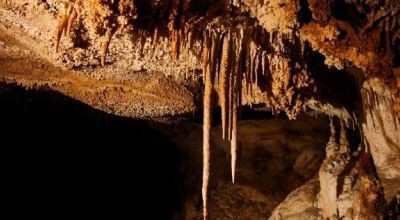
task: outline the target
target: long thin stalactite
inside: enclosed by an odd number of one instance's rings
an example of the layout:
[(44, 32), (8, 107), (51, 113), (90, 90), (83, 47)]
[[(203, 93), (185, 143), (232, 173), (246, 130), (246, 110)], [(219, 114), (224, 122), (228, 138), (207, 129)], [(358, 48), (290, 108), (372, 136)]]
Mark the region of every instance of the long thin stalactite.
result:
[(207, 51), (211, 51), (211, 54), (206, 55), (211, 58), (207, 60), (211, 61), (207, 63), (206, 67), (203, 71), (204, 77), (205, 79), (204, 84), (203, 123), (203, 175), (202, 188), (203, 210), (203, 215), (205, 220), (208, 215), (208, 189), (210, 173), (210, 157), (211, 135), (212, 109), (213, 107), (213, 89), (214, 73), (213, 66), (215, 54), (212, 53), (216, 51), (216, 37), (214, 33), (206, 33), (206, 35), (210, 34), (211, 46), (210, 50), (207, 49)]
[(230, 56), (230, 52), (231, 38), (230, 34), (228, 34), (224, 37), (223, 41), (222, 52), (220, 70), (219, 81), (220, 101), (221, 111), (222, 133), (222, 138), (225, 139), (227, 138), (227, 114), (228, 102), (227, 98), (229, 82), (231, 64), (230, 66), (229, 61), (231, 60)]

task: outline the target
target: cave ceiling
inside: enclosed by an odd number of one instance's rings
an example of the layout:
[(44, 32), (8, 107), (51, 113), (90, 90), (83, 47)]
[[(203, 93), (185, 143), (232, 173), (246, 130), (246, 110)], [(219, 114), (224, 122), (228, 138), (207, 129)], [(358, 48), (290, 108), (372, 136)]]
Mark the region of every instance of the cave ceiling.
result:
[[(0, 79), (5, 82), (18, 84), (28, 88), (44, 88), (57, 91), (109, 113), (135, 118), (189, 118), (196, 114), (203, 116), (203, 190), (204, 216), (207, 216), (207, 191), (209, 179), (211, 134), (213, 110), (218, 107), (221, 113), (222, 138), (229, 141), (231, 149), (231, 167), (232, 183), (235, 179), (238, 123), (243, 105), (293, 120), (303, 113), (328, 115), (339, 118), (341, 126), (362, 128), (361, 123), (369, 120), (366, 111), (387, 102), (391, 116), (398, 125), (400, 110), (400, 1), (394, 0), (231, 0), (65, 0), (55, 1), (15, 0), (0, 0)], [(376, 79), (376, 85), (370, 85)]]

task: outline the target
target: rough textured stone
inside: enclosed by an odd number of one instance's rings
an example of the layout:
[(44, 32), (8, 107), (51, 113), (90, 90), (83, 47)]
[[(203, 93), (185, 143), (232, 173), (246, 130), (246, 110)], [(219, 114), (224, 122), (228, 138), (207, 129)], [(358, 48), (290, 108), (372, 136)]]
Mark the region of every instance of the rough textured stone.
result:
[[(99, 1), (55, 0), (0, 0), (0, 81), (8, 83), (16, 83), (28, 89), (44, 88), (60, 92), (109, 113), (136, 118), (166, 119), (197, 118), (201, 108), (204, 79), (209, 76), (207, 103), (209, 125), (215, 128), (215, 120), (210, 120), (218, 104), (223, 108), (224, 130), (235, 133), (229, 142), (216, 137), (223, 136), (218, 128), (211, 133), (211, 150), (215, 147), (215, 154), (204, 164), (210, 164), (210, 193), (202, 196), (209, 199), (210, 219), (266, 219), (272, 211), (271, 219), (317, 219), (324, 218), (363, 219), (398, 218), (398, 198), (400, 186), (400, 2), (391, 0), (325, 0), (270, 0), (171, 0), (134, 1), (130, 0)], [(185, 156), (196, 158), (185, 166), (186, 195), (184, 209), (177, 219), (198, 219), (202, 217), (200, 212), (201, 134), (198, 127), (189, 127), (185, 137), (175, 134), (175, 140), (185, 146)], [(237, 127), (233, 125), (242, 106), (253, 111), (273, 112), (278, 117), (293, 119), (300, 115), (299, 121), (264, 120), (238, 123)], [(327, 115), (334, 121), (330, 139), (322, 143), (322, 134), (312, 129), (323, 131), (326, 117), (320, 115)], [(238, 184), (232, 186), (227, 177), (232, 169)], [(317, 121), (303, 118), (302, 113), (320, 117)], [(80, 23), (70, 18), (82, 14)], [(63, 35), (68, 29), (72, 29), (69, 37)], [(235, 160), (229, 164), (231, 151)], [(58, 52), (53, 52), (59, 41)], [(326, 156), (322, 152), (326, 145)]]

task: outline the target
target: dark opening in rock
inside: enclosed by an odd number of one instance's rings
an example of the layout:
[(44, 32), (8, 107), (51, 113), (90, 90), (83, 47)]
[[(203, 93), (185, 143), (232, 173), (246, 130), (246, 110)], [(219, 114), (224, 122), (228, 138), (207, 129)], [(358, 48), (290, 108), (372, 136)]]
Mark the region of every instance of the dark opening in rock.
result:
[(167, 138), (148, 126), (146, 122), (110, 115), (61, 94), (47, 90), (26, 90), (16, 85), (7, 85), (3, 83), (0, 86), (0, 98), (1, 146), (5, 153), (4, 169), (6, 173), (3, 180), (7, 204), (13, 207), (17, 216), (22, 215), (41, 217), (81, 217), (88, 218), (109, 216), (113, 218), (124, 217), (146, 216), (150, 219), (172, 219), (173, 213), (180, 208), (182, 181), (179, 170), (181, 158), (176, 148)]

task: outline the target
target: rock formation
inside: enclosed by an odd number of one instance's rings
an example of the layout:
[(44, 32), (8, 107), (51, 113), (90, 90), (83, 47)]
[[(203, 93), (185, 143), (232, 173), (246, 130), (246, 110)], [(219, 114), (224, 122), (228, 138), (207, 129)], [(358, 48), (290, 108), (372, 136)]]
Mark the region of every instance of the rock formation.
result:
[[(217, 163), (213, 154), (225, 144), (216, 145), (213, 135), (216, 125), (221, 123), (220, 142), (229, 144), (231, 182), (240, 186), (229, 186), (226, 191), (234, 191), (236, 187), (244, 192), (254, 191), (241, 189), (241, 148), (243, 142), (240, 125), (244, 107), (256, 112), (268, 112), (277, 117), (294, 120), (305, 115), (330, 118), (330, 138), (321, 147), (326, 153), (321, 159), (320, 170), (305, 178), (312, 178), (290, 194), (271, 214), (270, 219), (365, 219), (399, 218), (398, 201), (400, 182), (400, 2), (391, 0), (323, 0), (274, 0), (270, 1), (254, 0), (71, 0), (52, 1), (20, 0), (15, 1), (1, 0), (0, 5), (0, 80), (9, 83), (16, 83), (29, 88), (46, 88), (63, 93), (109, 113), (124, 116), (165, 121), (192, 118), (200, 113), (203, 118), (202, 197), (203, 217), (211, 219), (221, 215), (207, 204), (214, 201), (211, 195), (224, 190), (214, 184), (213, 163)], [(295, 204), (298, 208), (289, 210)]]

